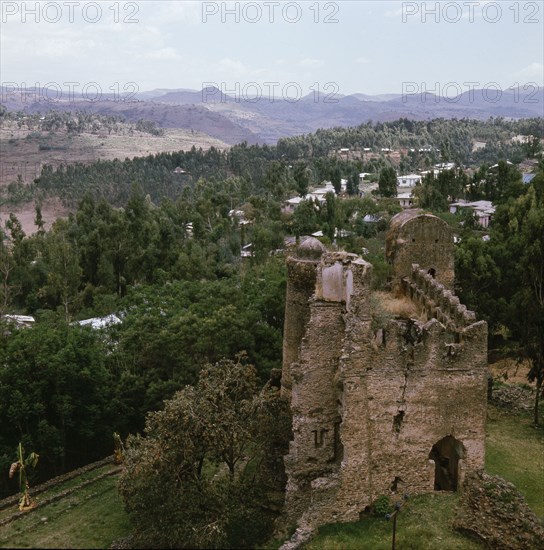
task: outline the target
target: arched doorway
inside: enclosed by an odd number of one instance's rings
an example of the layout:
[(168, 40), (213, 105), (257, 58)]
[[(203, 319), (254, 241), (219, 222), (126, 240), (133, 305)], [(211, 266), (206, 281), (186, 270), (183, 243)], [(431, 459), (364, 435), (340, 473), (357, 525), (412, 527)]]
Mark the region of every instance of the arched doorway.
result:
[(436, 270), (434, 268), (430, 268), (428, 271), (428, 275), (429, 274), (434, 278), (436, 278)]
[(456, 491), (459, 483), (459, 461), (465, 458), (466, 451), (461, 441), (457, 440), (453, 436), (449, 435), (439, 441), (433, 446), (429, 455), (429, 459), (433, 460), (435, 464), (434, 490), (441, 491)]

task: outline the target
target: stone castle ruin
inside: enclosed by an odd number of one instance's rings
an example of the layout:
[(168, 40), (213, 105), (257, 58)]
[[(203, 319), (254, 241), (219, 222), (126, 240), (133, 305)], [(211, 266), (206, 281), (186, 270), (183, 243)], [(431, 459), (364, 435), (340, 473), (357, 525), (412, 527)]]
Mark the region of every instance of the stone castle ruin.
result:
[(385, 252), (393, 274), (391, 294), (374, 292), (371, 287), (372, 265), (355, 254), (328, 251), (317, 239), (307, 239), (288, 260), (288, 274), (282, 379), (282, 392), (291, 400), (293, 438), (285, 462), (287, 475), (286, 516), (302, 528), (330, 522), (355, 521), (380, 495), (411, 494), (457, 489), (466, 473), (484, 467), (487, 371), (487, 324), (475, 318), (452, 292), (454, 278), (453, 237), (446, 222), (417, 210), (402, 212), (392, 219)]

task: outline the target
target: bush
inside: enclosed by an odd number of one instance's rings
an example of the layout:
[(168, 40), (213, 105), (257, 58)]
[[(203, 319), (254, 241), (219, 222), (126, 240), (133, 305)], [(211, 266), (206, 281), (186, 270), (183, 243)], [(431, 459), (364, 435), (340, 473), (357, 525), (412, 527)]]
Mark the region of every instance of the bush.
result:
[(386, 514), (389, 514), (393, 512), (393, 506), (391, 505), (390, 498), (386, 495), (381, 495), (372, 503), (371, 508), (371, 512), (374, 516), (383, 518)]

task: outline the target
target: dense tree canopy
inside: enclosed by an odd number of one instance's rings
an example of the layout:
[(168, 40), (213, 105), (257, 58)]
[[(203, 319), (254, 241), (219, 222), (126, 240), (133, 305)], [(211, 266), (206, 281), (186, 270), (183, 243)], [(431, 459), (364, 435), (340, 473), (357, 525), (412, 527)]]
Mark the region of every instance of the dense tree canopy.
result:
[(183, 388), (166, 404), (163, 410), (148, 415), (144, 437), (131, 438), (128, 443), (124, 470), (120, 484), (120, 491), (135, 526), (135, 536), (138, 544), (153, 548), (207, 548), (214, 547), (233, 548), (254, 547), (271, 535), (275, 513), (270, 496), (275, 491), (281, 493), (285, 481), (281, 458), (289, 438), (289, 420), (286, 403), (279, 396), (279, 391), (270, 386), (259, 392), (255, 369), (239, 357), (236, 362), (223, 360), (202, 370), (196, 386)]
[(530, 379), (536, 381), (535, 423), (538, 423), (538, 401), (544, 379), (544, 172), (540, 171), (530, 184), (520, 188), (515, 182), (506, 188), (494, 217), (488, 242), (482, 242), (481, 237), (463, 238), (457, 249), (456, 270), (458, 289), (464, 302), (478, 311), (489, 321), (492, 334), (507, 334), (517, 356), (527, 358), (531, 363)]

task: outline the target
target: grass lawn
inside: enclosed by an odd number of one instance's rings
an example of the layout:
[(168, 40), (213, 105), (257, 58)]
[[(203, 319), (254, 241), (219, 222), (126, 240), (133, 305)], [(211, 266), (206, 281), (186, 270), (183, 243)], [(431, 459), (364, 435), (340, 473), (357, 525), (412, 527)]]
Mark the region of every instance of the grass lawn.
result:
[(486, 462), (486, 471), (491, 474), (498, 475), (514, 484), (519, 491), (523, 494), (528, 504), (540, 519), (544, 521), (544, 427), (535, 428), (528, 416), (522, 415), (516, 416), (508, 414), (489, 406), (487, 429)]
[[(455, 494), (436, 493), (412, 498), (403, 507), (397, 518), (397, 531), (396, 540), (398, 549), (433, 550), (440, 548), (451, 550), (472, 550), (481, 549), (480, 545), (453, 530), (450, 526), (451, 522), (451, 512), (459, 497)], [(391, 550), (392, 521), (377, 517), (369, 518), (361, 521), (347, 524), (333, 524), (320, 528), (318, 534), (307, 547), (311, 550)]]
[(61, 500), (32, 512), (22, 518), (0, 528), (0, 548), (108, 548), (112, 541), (126, 536), (130, 533), (131, 527), (116, 488), (117, 476), (113, 475), (98, 481), (80, 490)]

